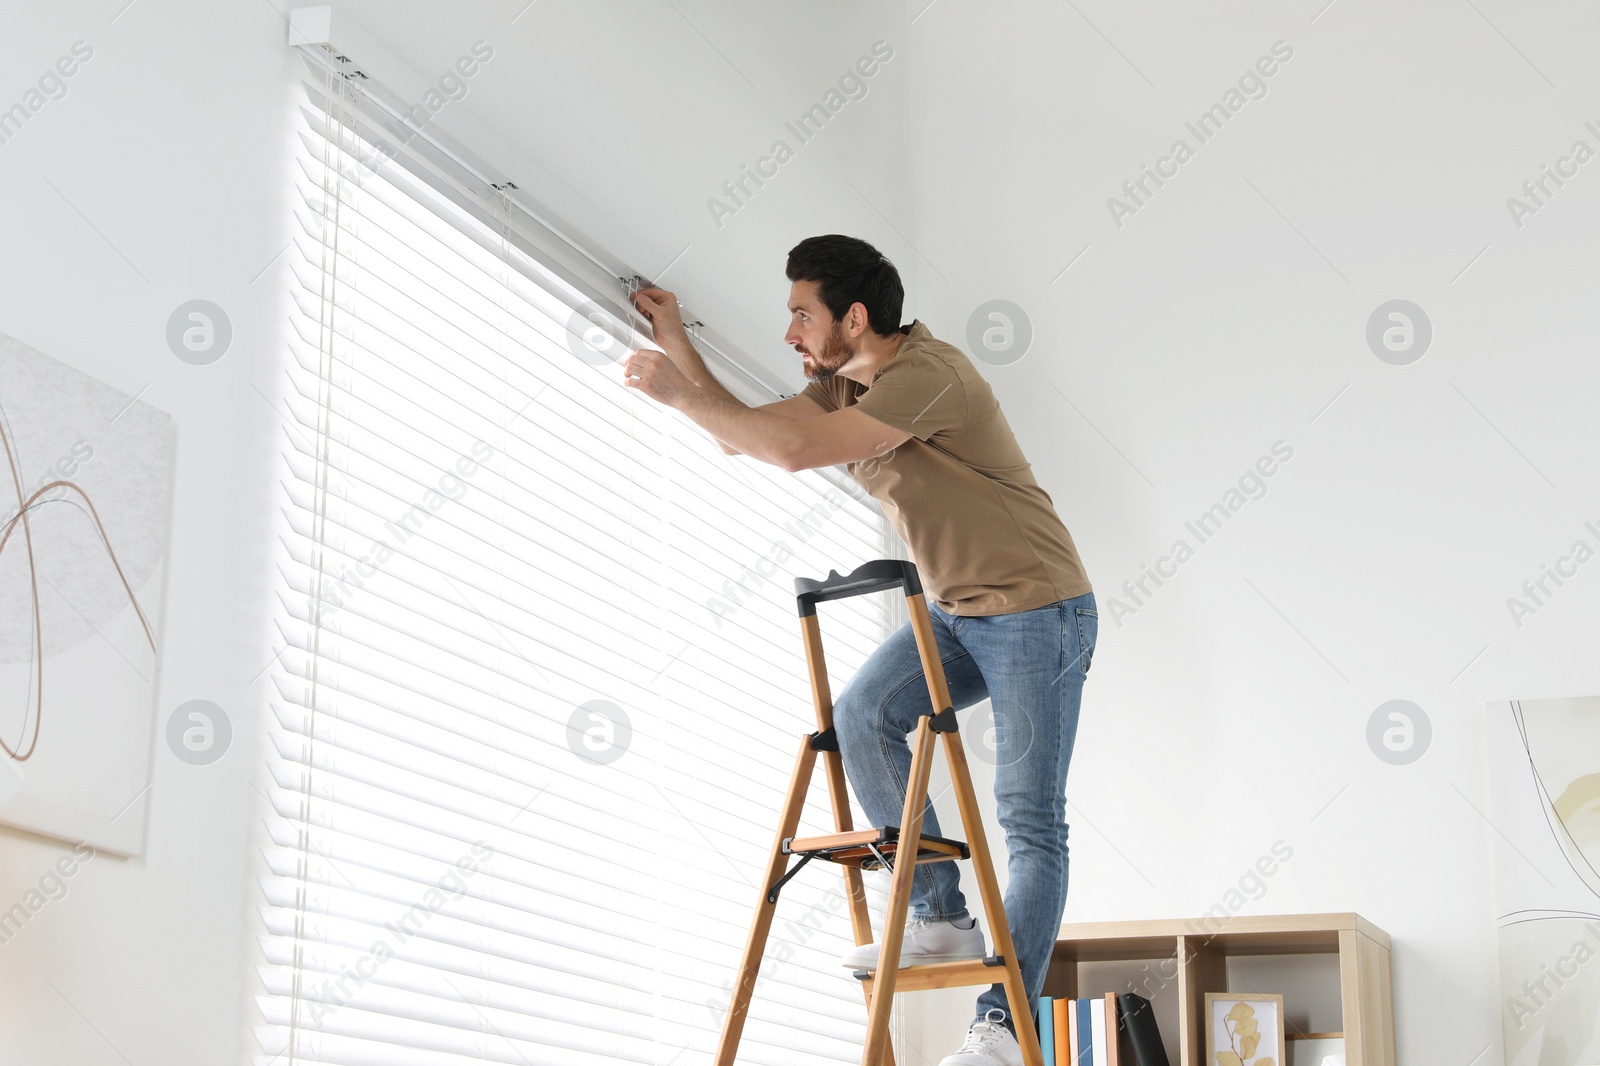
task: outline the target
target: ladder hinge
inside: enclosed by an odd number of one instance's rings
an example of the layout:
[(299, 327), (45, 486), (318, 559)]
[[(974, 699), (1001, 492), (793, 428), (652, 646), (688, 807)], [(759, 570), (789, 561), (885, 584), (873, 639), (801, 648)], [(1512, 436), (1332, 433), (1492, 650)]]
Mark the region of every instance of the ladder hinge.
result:
[[(777, 882), (770, 886), (766, 899), (769, 904), (776, 905), (781, 888), (790, 880), (813, 858), (813, 854), (808, 853), (801, 856), (798, 862), (791, 868), (787, 869)], [(794, 838), (789, 836), (782, 841), (782, 853), (790, 854), (790, 844)]]
[(839, 751), (836, 732), (832, 726), (827, 729), (810, 734), (810, 748), (815, 751)]
[(949, 706), (932, 716), (931, 727), (935, 732), (958, 732), (958, 721), (953, 707)]

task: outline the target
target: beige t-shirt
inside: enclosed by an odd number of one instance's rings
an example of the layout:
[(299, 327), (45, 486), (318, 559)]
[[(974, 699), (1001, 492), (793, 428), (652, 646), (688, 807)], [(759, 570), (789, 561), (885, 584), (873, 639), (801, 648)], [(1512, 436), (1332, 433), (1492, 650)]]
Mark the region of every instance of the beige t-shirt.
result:
[(1030, 610), (1093, 591), (1073, 541), (1047, 493), (1038, 484), (988, 384), (960, 349), (932, 337), (926, 326), (914, 320), (897, 354), (877, 370), (870, 387), (840, 376), (808, 384), (802, 393), (829, 412), (854, 405), (883, 423), (914, 435), (889, 454), (848, 464), (849, 474), (880, 502), (918, 567), (924, 588), (942, 610), (957, 616), (986, 616)]

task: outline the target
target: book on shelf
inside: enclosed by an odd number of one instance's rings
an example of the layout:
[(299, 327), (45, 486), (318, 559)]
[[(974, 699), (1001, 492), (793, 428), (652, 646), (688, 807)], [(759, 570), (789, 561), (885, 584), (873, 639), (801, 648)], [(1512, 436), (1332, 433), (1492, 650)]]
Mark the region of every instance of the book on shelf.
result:
[[(1092, 1058), (1096, 1066), (1104, 1066), (1107, 1062), (1107, 1030), (1106, 1001), (1100, 997), (1088, 1000), (1090, 1021), (1091, 1047)], [(1115, 1013), (1113, 1013), (1111, 1022), (1115, 1023)]]
[(1125, 993), (1118, 996), (1121, 1033), (1124, 1037), (1123, 1066), (1170, 1066), (1150, 1001), (1135, 993)]
[(1044, 997), (1040, 1001), (1040, 1038), (1046, 1064), (1053, 1066), (1170, 1066), (1150, 1002), (1137, 994), (1106, 993), (1102, 996), (1072, 999)]

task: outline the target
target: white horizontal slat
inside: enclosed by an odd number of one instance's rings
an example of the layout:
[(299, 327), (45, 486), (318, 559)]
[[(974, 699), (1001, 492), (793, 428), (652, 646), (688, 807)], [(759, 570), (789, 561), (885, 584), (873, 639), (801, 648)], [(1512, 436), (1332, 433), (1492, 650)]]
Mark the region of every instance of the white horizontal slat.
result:
[[(835, 493), (794, 512), (774, 512), (759, 521), (750, 521), (742, 540), (728, 536), (732, 521), (719, 523), (671, 502), (665, 525), (675, 534), (654, 561), (671, 574), (703, 578), (691, 595), (730, 597), (715, 581), (722, 573), (747, 578), (753, 560), (762, 572), (750, 581), (766, 589), (790, 592), (793, 577), (814, 574), (822, 562), (806, 565), (824, 546), (862, 559), (873, 554), (869, 540), (848, 538), (835, 520), (847, 503)], [(617, 590), (614, 576), (622, 571), (618, 558), (627, 548), (604, 528), (617, 522), (599, 511), (585, 522), (557, 506), (535, 517), (533, 501), (524, 508), (508, 502), (502, 483), (520, 471), (499, 472), (483, 469), (472, 488), (464, 488), (437, 523), (429, 516), (430, 535), (418, 539), (415, 546), (470, 544), (472, 558), (491, 533), (522, 538), (519, 561), (541, 570), (541, 579), (558, 581), (567, 566), (586, 579), (582, 590), (569, 582), (564, 593), (569, 605)], [(404, 555), (420, 522), (404, 524), (404, 517), (434, 486), (416, 483), (408, 498), (342, 470), (330, 476), (338, 493), (326, 501), (325, 514), (340, 525), (362, 534), (351, 554), (383, 550)], [(319, 481), (316, 454), (292, 435), (284, 457), (291, 474), (309, 489)], [(741, 630), (759, 625), (789, 648), (793, 642), (792, 624), (780, 626), (776, 612), (753, 612), (741, 620)], [(855, 624), (856, 615), (845, 615), (842, 631), (846, 639), (867, 641), (873, 638)], [(790, 557), (776, 551), (755, 557), (746, 544), (784, 545)], [(309, 511), (314, 499), (308, 492), (290, 493), (296, 506)], [(485, 528), (491, 507), (501, 520)], [(332, 444), (324, 451), (336, 459), (340, 447)], [(585, 541), (597, 542), (605, 552), (591, 551)], [(725, 505), (737, 511), (739, 503), (730, 496)], [(622, 604), (608, 599), (613, 611)], [(721, 584), (737, 584), (731, 576)], [(836, 626), (830, 615), (830, 636)], [(445, 566), (433, 558), (432, 567)]]
[[(321, 662), (337, 654), (341, 690), (383, 699), (383, 693), (401, 692), (460, 708), (477, 703), (499, 713), (512, 713), (556, 747), (570, 746), (565, 705), (549, 698), (567, 682), (571, 691), (582, 694), (578, 678), (549, 673), (550, 684), (519, 680), (523, 659), (508, 656), (502, 671), (468, 671), (461, 659), (454, 661), (448, 674), (427, 671), (411, 660), (429, 656), (436, 648), (378, 629), (364, 641), (352, 607), (339, 614), (336, 628), (296, 626), (291, 618), (280, 619), (279, 630), (289, 648), (303, 654), (283, 657), (284, 670), (310, 680), (311, 636), (317, 635), (319, 676), (326, 685), (332, 681)], [(725, 764), (707, 760), (691, 746), (695, 734), (685, 728), (708, 717), (684, 702), (642, 697), (636, 683), (613, 675), (607, 689), (628, 705), (650, 712), (668, 701), (675, 712), (668, 720), (642, 722), (633, 732), (635, 745), (692, 770), (698, 766), (714, 779), (726, 775), (725, 788), (744, 782), (748, 790), (781, 792), (781, 788), (760, 775), (782, 772), (786, 760), (766, 754), (772, 749), (754, 740), (748, 750), (742, 742), (760, 723), (744, 712), (737, 698), (725, 702), (730, 716), (708, 719), (727, 732), (726, 754), (751, 759), (749, 769), (725, 769)], [(515, 700), (503, 698), (496, 690), (496, 678), (517, 684)], [(699, 675), (702, 689), (711, 688), (712, 673)], [(374, 605), (371, 596), (358, 604), (363, 610)], [(294, 611), (292, 599), (285, 604), (285, 611)], [(542, 709), (555, 702), (554, 712)]]

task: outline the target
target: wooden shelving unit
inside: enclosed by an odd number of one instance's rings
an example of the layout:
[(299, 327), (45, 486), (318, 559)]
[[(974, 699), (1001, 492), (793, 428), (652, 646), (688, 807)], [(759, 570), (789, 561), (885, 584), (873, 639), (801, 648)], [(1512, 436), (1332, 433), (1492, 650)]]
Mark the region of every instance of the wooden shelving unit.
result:
[(1347, 1066), (1395, 1066), (1395, 1048), (1389, 936), (1355, 913), (1313, 914), (1063, 924), (1044, 987), (1044, 995), (1071, 998), (1078, 996), (1078, 963), (1173, 959), (1178, 987), (1180, 1066), (1206, 1066), (1203, 1050), (1205, 993), (1227, 991), (1226, 959), (1231, 956), (1306, 954), (1336, 954), (1340, 981), (1342, 1022)]

